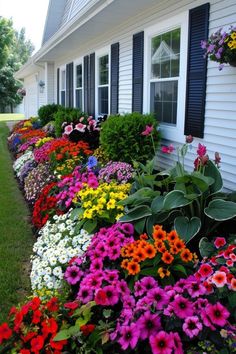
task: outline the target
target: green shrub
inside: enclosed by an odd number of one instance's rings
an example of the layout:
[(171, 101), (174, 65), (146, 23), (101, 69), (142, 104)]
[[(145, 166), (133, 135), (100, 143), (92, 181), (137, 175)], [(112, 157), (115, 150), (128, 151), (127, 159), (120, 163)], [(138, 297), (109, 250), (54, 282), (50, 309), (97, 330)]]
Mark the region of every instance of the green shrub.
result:
[(63, 108), (63, 106), (56, 104), (52, 103), (54, 104), (43, 105), (45, 106), (40, 107), (38, 111), (38, 115), (41, 121), (43, 126), (45, 125), (49, 122), (53, 120), (54, 120), (54, 113), (55, 113), (59, 110)]
[[(100, 136), (100, 141), (102, 149), (109, 158), (114, 161), (121, 161), (131, 163), (135, 160), (136, 161), (144, 162), (154, 156), (152, 137), (155, 145), (158, 142), (159, 138), (156, 119), (150, 114), (143, 115), (139, 113), (135, 112), (133, 113), (127, 114), (120, 116), (110, 116), (102, 125)], [(151, 124), (154, 128), (151, 135), (145, 136), (141, 134), (145, 129), (147, 125), (151, 127)]]
[(71, 108), (67, 107), (67, 108), (64, 107), (54, 114), (55, 126), (55, 131), (56, 137), (60, 137), (62, 135), (63, 129), (62, 127), (63, 123), (67, 122), (68, 123), (77, 123), (82, 116), (87, 117), (87, 114), (84, 113), (80, 110), (75, 108)]

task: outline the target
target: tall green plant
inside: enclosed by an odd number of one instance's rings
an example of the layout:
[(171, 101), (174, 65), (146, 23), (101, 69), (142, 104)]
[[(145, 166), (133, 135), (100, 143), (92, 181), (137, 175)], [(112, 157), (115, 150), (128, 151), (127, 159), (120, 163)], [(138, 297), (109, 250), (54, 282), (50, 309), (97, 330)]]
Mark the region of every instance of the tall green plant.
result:
[(198, 154), (194, 162), (195, 168), (193, 172), (187, 172), (184, 167), (184, 159), (187, 152), (189, 144), (185, 143), (178, 151), (178, 160), (173, 168), (159, 173), (154, 173), (153, 166), (149, 161), (147, 166), (140, 165), (139, 172), (136, 176), (133, 188), (134, 193), (119, 203), (126, 206), (126, 214), (119, 220), (123, 222), (133, 222), (137, 231), (142, 232), (152, 233), (153, 225), (157, 223), (166, 224), (167, 227), (174, 227), (178, 233), (187, 243), (193, 240), (194, 237), (206, 236), (211, 234), (222, 222), (235, 218), (236, 214), (236, 203), (231, 194), (223, 193), (221, 191), (223, 185), (221, 175), (218, 168), (220, 158), (216, 154), (215, 164), (208, 157), (205, 146), (199, 144), (197, 152)]
[(79, 119), (83, 116), (87, 117), (87, 114), (86, 114), (82, 112), (78, 109), (74, 108), (67, 108), (63, 107), (53, 115), (55, 122), (55, 131), (56, 137), (60, 137), (62, 135), (63, 129), (63, 123), (67, 123), (67, 124), (72, 122), (75, 123), (79, 122)]

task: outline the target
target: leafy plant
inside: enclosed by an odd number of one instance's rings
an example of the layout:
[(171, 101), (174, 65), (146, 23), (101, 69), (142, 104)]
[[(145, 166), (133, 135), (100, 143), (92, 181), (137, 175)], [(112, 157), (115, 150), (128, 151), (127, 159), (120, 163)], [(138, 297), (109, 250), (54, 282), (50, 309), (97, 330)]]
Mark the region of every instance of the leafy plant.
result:
[(80, 110), (75, 108), (71, 108), (67, 107), (68, 108), (62, 107), (59, 111), (54, 114), (55, 126), (55, 131), (56, 137), (60, 137), (62, 135), (64, 128), (63, 122), (66, 126), (69, 123), (79, 123), (79, 119), (83, 116), (83, 117), (87, 117), (87, 115), (86, 114), (81, 112)]
[(199, 144), (197, 152), (198, 156), (194, 162), (195, 168), (193, 172), (187, 172), (184, 167), (184, 158), (188, 150), (188, 144), (184, 144), (178, 152), (178, 160), (174, 168), (159, 173), (155, 173), (153, 167), (153, 161), (148, 161), (146, 166), (140, 165), (139, 171), (136, 176), (131, 195), (119, 203), (126, 207), (126, 214), (119, 220), (122, 222), (133, 222), (136, 230), (139, 232), (146, 232), (151, 235), (154, 223), (162, 223), (175, 228), (177, 232), (187, 243), (193, 240), (194, 237), (202, 235), (209, 236), (222, 222), (232, 219), (236, 216), (236, 203), (232, 195), (220, 192), (223, 185), (221, 175), (216, 165), (221, 158), (215, 159), (215, 165), (206, 154), (206, 149), (203, 145)]
[[(110, 116), (102, 125), (100, 136), (100, 140), (101, 146), (105, 153), (111, 160), (131, 163), (135, 160), (142, 162), (144, 162), (152, 157), (153, 153), (152, 144), (153, 146), (152, 138), (155, 142), (159, 142), (159, 134), (157, 130), (157, 124), (155, 118), (151, 115), (145, 115), (135, 112), (130, 114), (126, 114), (121, 116)], [(153, 127), (152, 136), (142, 134), (147, 126)]]
[(54, 120), (54, 113), (58, 112), (59, 110), (63, 108), (63, 106), (56, 104), (52, 103), (54, 104), (50, 104), (46, 105), (40, 107), (38, 111), (38, 115), (41, 121), (43, 126), (50, 122)]

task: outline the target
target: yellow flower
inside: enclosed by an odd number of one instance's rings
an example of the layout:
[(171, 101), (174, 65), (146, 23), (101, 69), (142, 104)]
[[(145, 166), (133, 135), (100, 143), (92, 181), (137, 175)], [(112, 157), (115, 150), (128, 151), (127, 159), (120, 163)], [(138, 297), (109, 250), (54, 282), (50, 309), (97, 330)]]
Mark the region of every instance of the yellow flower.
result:
[(109, 210), (110, 209), (114, 209), (116, 205), (116, 203), (115, 199), (110, 199), (107, 204), (107, 209)]
[(84, 212), (83, 217), (89, 219), (91, 219), (93, 215), (91, 214), (93, 214), (91, 209), (86, 209)]

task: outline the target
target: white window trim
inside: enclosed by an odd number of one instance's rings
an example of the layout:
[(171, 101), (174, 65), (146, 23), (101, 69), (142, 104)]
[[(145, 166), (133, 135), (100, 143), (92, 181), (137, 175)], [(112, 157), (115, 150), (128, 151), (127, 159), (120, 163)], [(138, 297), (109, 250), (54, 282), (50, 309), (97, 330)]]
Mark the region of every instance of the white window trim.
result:
[(76, 88), (77, 90), (76, 83), (76, 66), (81, 65), (82, 65), (82, 105), (81, 109), (83, 112), (84, 108), (84, 72), (83, 59), (82, 57), (77, 59), (74, 62), (74, 81), (73, 85), (74, 89), (74, 107), (76, 107)]
[(179, 142), (183, 142), (184, 136), (185, 110), (186, 88), (187, 66), (188, 37), (188, 12), (186, 11), (167, 20), (162, 21), (155, 25), (150, 27), (145, 30), (144, 49), (144, 96), (143, 100), (144, 104), (143, 110), (145, 114), (150, 112), (150, 91), (151, 69), (151, 62), (150, 58), (151, 48), (151, 38), (174, 29), (179, 28), (181, 29), (180, 44), (180, 62), (178, 84), (177, 110), (176, 125), (171, 125), (160, 123), (160, 128), (163, 138), (169, 140)]
[[(60, 104), (62, 104), (61, 99), (61, 92), (64, 91), (65, 93), (65, 105), (66, 107), (66, 66), (64, 65), (62, 66), (60, 66), (60, 87), (59, 85), (60, 91), (60, 95), (59, 100)], [(62, 72), (65, 71), (65, 87), (63, 90), (62, 87)]]
[[(108, 89), (108, 116), (110, 113), (110, 82), (111, 78), (110, 65), (110, 46), (107, 46), (96, 51), (95, 54), (95, 116), (98, 117), (99, 115), (98, 108), (99, 104), (98, 99), (98, 87), (102, 87), (102, 85), (99, 85), (99, 58), (103, 56), (108, 55), (108, 63), (109, 71), (108, 76), (109, 80)], [(105, 85), (103, 86), (108, 86), (106, 85)]]

